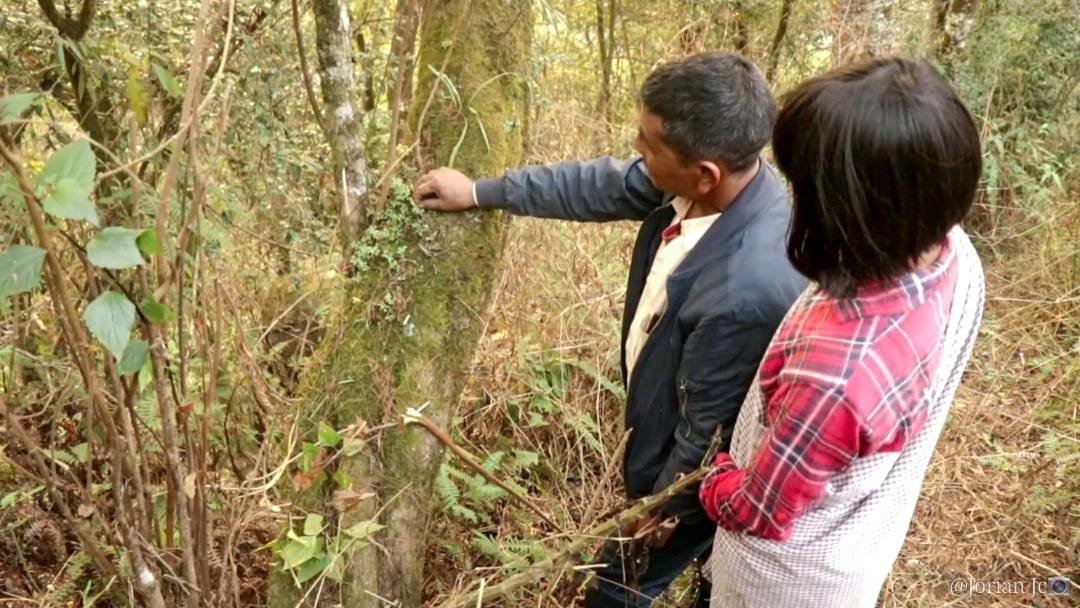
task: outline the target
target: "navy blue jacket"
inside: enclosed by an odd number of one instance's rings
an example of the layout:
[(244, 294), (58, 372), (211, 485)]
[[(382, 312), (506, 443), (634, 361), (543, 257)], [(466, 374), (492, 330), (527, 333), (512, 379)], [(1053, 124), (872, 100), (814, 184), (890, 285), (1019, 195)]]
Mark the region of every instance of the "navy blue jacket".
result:
[[(625, 418), (627, 428), (633, 429), (625, 451), (624, 482), (629, 498), (637, 498), (663, 490), (680, 474), (698, 469), (719, 425), (720, 450), (727, 450), (741, 404), (772, 336), (786, 312), (807, 283), (786, 258), (785, 243), (791, 210), (788, 193), (774, 170), (763, 161), (757, 175), (707, 232), (667, 280), (668, 307), (651, 331), (639, 355), (627, 391)], [(653, 186), (641, 158), (628, 162), (606, 157), (595, 160), (518, 168), (497, 179), (479, 180), (476, 185), (477, 203), (483, 208), (504, 208), (517, 215), (585, 221), (636, 220), (642, 222), (632, 254), (622, 328), (623, 378), (626, 382), (625, 342), (663, 231), (675, 217), (671, 197)], [(688, 523), (704, 517), (692, 489), (670, 501), (664, 509), (666, 515), (676, 514)]]

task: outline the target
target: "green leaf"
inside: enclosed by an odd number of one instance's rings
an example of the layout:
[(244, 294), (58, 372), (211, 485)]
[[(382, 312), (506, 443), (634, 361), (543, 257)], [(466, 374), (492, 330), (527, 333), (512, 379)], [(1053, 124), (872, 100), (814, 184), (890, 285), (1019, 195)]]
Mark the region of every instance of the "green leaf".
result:
[(96, 172), (96, 161), (87, 139), (81, 139), (67, 145), (52, 155), (38, 177), (38, 186), (46, 191), (42, 201), (45, 211), (54, 216), (67, 219), (88, 221), (97, 227), (98, 219), (95, 207), (89, 198), (93, 191)]
[(332, 558), (325, 553), (319, 553), (308, 560), (298, 568), (295, 574), (297, 582), (304, 583), (319, 574), (330, 565)]
[(183, 96), (183, 91), (175, 77), (165, 68), (157, 64), (153, 64), (153, 70), (164, 90), (172, 97), (179, 98)]
[(339, 468), (333, 473), (332, 479), (338, 487), (348, 489), (352, 483), (351, 479), (344, 469)]
[(366, 520), (358, 523), (344, 530), (344, 533), (354, 539), (361, 540), (386, 527), (373, 520)]
[(121, 375), (126, 375), (138, 372), (142, 367), (147, 358), (149, 350), (149, 346), (147, 342), (143, 340), (131, 340), (127, 344), (120, 358), (118, 370)]
[(139, 305), (139, 309), (144, 316), (152, 323), (162, 323), (173, 320), (177, 318), (175, 314), (163, 304), (152, 297), (146, 297)]
[(366, 441), (358, 438), (350, 438), (345, 440), (343, 450), (346, 456), (354, 456), (364, 450), (366, 446)]
[(121, 358), (129, 339), (130, 333), (134, 325), (135, 317), (135, 306), (122, 294), (112, 291), (105, 291), (86, 308), (83, 317), (91, 333), (117, 358)]
[(322, 531), (324, 519), (321, 514), (311, 513), (306, 516), (304, 524), (304, 535), (309, 536), (313, 536), (317, 535)]
[(46, 253), (44, 249), (25, 245), (14, 245), (7, 250), (0, 254), (0, 299), (5, 298), (10, 295), (29, 291), (35, 288), (40, 281), (41, 269)]
[(335, 429), (324, 422), (320, 422), (318, 429), (318, 438), (319, 442), (328, 447), (333, 448), (337, 446), (341, 441), (341, 436)]
[(162, 252), (161, 246), (156, 233), (154, 229), (146, 229), (141, 232), (136, 239), (139, 250), (148, 255), (160, 255)]
[(325, 571), (326, 577), (339, 583), (343, 582), (344, 576), (344, 560), (339, 558), (335, 560), (330, 557), (330, 563)]
[(37, 92), (16, 94), (0, 98), (0, 125), (21, 117), (30, 107), (40, 94)]
[(144, 231), (119, 227), (108, 227), (98, 232), (94, 239), (87, 245), (87, 255), (91, 263), (101, 268), (118, 269), (123, 269), (145, 264), (136, 244), (136, 240)]
[(77, 458), (79, 462), (85, 464), (89, 459), (89, 448), (88, 443), (84, 442), (74, 446), (70, 450), (73, 455)]
[(309, 536), (301, 537), (294, 534), (290, 530), (289, 537), (289, 541), (281, 552), (281, 556), (285, 569), (291, 569), (296, 567), (312, 558), (319, 549), (319, 538)]

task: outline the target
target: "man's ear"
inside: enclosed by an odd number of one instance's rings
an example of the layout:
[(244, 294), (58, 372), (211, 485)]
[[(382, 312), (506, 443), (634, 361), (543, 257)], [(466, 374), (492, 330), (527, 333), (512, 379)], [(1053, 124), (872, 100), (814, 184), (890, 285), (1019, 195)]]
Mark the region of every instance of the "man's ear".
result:
[(697, 163), (697, 181), (696, 188), (699, 194), (705, 194), (713, 190), (719, 186), (724, 176), (724, 171), (722, 167), (711, 161), (704, 160)]

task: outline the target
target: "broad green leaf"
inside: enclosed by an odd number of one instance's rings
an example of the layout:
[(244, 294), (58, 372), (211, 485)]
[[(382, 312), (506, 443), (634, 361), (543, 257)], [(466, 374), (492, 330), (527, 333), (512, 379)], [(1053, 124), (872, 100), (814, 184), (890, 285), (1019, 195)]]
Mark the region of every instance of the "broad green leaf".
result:
[(92, 264), (99, 267), (113, 269), (124, 269), (144, 264), (144, 260), (140, 255), (136, 240), (144, 231), (119, 227), (108, 227), (98, 232), (94, 239), (87, 245), (87, 256)]
[(126, 375), (135, 373), (139, 371), (147, 359), (149, 351), (149, 346), (147, 342), (140, 339), (129, 341), (124, 349), (119, 361), (118, 370), (121, 375)]
[(117, 358), (121, 358), (128, 341), (135, 319), (135, 307), (123, 294), (112, 291), (106, 291), (99, 296), (87, 307), (83, 317), (91, 333)]
[(319, 551), (321, 543), (321, 538), (310, 536), (301, 537), (294, 534), (290, 530), (288, 542), (280, 554), (285, 568), (290, 569), (297, 567), (310, 559)]
[(42, 263), (45, 257), (45, 250), (36, 247), (24, 245), (14, 245), (7, 250), (0, 254), (0, 299), (5, 298), (10, 295), (29, 291), (35, 288), (40, 280)]
[(170, 96), (178, 98), (183, 96), (183, 91), (176, 79), (167, 69), (157, 64), (153, 64), (153, 69), (159, 81), (164, 89)]
[(319, 442), (328, 447), (336, 447), (341, 441), (341, 436), (335, 429), (324, 422), (320, 422), (318, 429), (318, 436)]
[(40, 94), (36, 92), (16, 94), (0, 98), (0, 124), (2, 124), (20, 118), (30, 107)]
[(162, 323), (176, 319), (176, 315), (163, 304), (152, 297), (147, 297), (139, 304), (139, 309), (148, 320), (153, 323)]
[(98, 219), (95, 207), (89, 198), (93, 191), (96, 172), (96, 161), (87, 139), (81, 139), (67, 145), (52, 155), (37, 178), (39, 190), (44, 192), (42, 204), (46, 212), (54, 216), (67, 219), (88, 221), (98, 226)]
[(319, 553), (300, 566), (295, 573), (297, 582), (304, 583), (319, 574), (331, 564), (332, 557), (325, 553)]
[(355, 539), (360, 540), (367, 538), (372, 534), (386, 527), (373, 520), (366, 520), (358, 523), (344, 530), (345, 534)]
[(156, 233), (155, 229), (145, 229), (137, 237), (136, 242), (139, 250), (148, 255), (158, 255), (162, 253), (161, 246)]
[(304, 524), (304, 535), (309, 536), (313, 536), (317, 535), (322, 531), (324, 519), (321, 514), (311, 513), (306, 516)]

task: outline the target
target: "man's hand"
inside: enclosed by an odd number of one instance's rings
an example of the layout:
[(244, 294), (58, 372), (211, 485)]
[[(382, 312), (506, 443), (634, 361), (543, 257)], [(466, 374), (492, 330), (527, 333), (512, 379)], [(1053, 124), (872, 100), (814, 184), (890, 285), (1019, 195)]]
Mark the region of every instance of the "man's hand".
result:
[(414, 191), (414, 197), (417, 203), (424, 208), (441, 211), (463, 211), (477, 206), (473, 196), (473, 180), (456, 170), (444, 167), (432, 171), (419, 178)]

